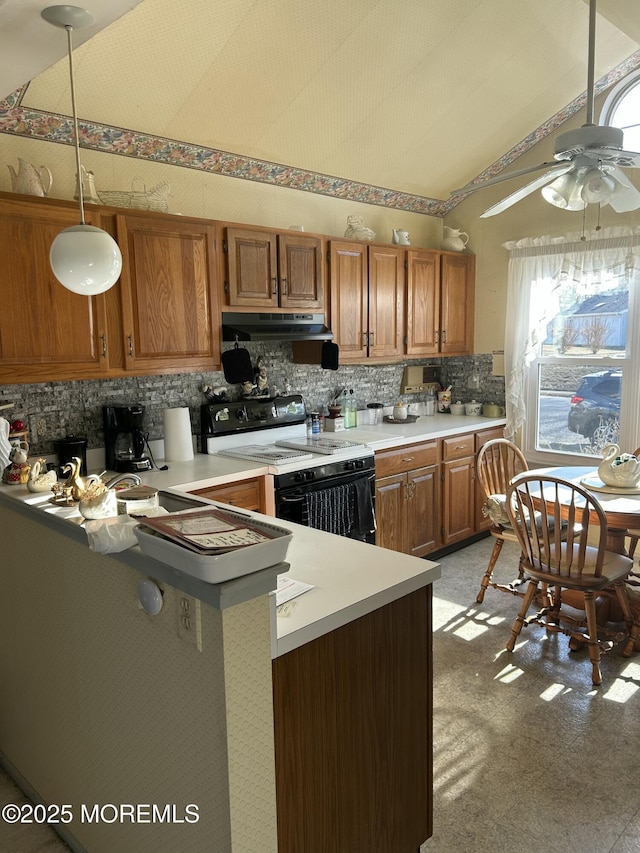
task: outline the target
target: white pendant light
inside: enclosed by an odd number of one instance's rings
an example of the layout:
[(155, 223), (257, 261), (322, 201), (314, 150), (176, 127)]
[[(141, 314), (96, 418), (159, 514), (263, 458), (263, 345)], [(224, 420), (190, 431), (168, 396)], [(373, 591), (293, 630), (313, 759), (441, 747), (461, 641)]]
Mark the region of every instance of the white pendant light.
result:
[(83, 8), (67, 5), (58, 5), (45, 8), (41, 13), (43, 19), (54, 26), (65, 29), (67, 34), (71, 97), (75, 144), (80, 224), (61, 231), (53, 241), (50, 251), (50, 262), (53, 273), (60, 283), (70, 291), (88, 296), (100, 294), (112, 287), (119, 277), (122, 267), (122, 256), (117, 243), (106, 231), (85, 223), (81, 173), (79, 135), (74, 82), (72, 50), (72, 32), (75, 27), (82, 27), (93, 23), (93, 16)]

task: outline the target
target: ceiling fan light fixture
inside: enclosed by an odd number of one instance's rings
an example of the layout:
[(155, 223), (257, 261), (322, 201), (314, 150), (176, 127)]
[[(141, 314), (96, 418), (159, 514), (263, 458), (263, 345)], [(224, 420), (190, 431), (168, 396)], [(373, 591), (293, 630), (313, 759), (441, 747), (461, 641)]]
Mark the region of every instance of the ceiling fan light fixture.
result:
[(56, 235), (50, 249), (50, 262), (53, 274), (62, 285), (72, 292), (90, 296), (100, 294), (111, 288), (119, 278), (122, 267), (122, 256), (116, 241), (105, 231), (85, 223), (82, 187), (78, 122), (74, 86), (72, 34), (74, 28), (92, 24), (93, 18), (89, 12), (79, 7), (64, 5), (46, 7), (40, 15), (48, 23), (67, 31), (67, 40), (75, 154), (76, 158), (78, 195), (80, 218), (80, 224), (66, 229)]
[(574, 209), (576, 191), (579, 187), (574, 172), (568, 172), (555, 179), (553, 182), (542, 188), (541, 193), (544, 199), (549, 203), (561, 209)]
[(607, 204), (609, 201), (615, 189), (615, 182), (609, 177), (603, 173), (601, 169), (595, 167), (588, 170), (584, 176), (582, 183), (581, 196), (584, 202), (589, 203)]

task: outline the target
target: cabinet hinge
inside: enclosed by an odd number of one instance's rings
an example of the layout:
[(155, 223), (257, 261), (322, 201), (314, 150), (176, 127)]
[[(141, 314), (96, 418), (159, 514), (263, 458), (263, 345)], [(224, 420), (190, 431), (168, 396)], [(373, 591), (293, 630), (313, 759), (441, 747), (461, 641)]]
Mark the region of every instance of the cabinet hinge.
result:
[(408, 337), (406, 336), (404, 336), (403, 341), (403, 343), (405, 347), (408, 346)]
[(226, 279), (224, 282), (224, 292), (227, 294), (229, 294), (230, 290), (229, 285), (229, 283)]
[(406, 257), (405, 256), (404, 265), (405, 270), (409, 269), (408, 268), (408, 261)]
[(328, 248), (326, 255), (326, 261), (328, 265), (330, 262), (330, 251)]
[(222, 248), (224, 254), (228, 253), (228, 245), (226, 240), (223, 240), (222, 243)]

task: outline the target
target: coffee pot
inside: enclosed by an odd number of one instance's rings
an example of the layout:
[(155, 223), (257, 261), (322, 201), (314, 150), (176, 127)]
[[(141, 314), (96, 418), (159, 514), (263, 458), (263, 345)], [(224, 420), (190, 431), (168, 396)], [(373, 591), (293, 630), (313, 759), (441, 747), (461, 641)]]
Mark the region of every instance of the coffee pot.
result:
[(11, 174), (12, 188), (12, 192), (43, 197), (49, 193), (52, 185), (52, 174), (46, 166), (40, 166), (39, 170), (35, 166), (18, 157), (18, 171), (17, 173), (11, 164), (7, 166)]
[(455, 229), (448, 226), (443, 226), (444, 236), (442, 244), (442, 250), (461, 252), (465, 249), (469, 239), (469, 235), (459, 229)]

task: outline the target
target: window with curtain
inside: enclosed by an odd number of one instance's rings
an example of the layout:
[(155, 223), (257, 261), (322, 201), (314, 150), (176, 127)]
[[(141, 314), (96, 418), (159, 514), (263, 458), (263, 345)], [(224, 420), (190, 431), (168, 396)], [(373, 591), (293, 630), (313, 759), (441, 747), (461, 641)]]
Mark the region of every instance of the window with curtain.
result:
[(507, 416), (506, 436), (519, 439), (529, 461), (541, 464), (571, 464), (601, 456), (604, 445), (614, 442), (628, 453), (640, 447), (640, 341), (640, 300), (637, 294), (640, 281), (640, 229), (622, 228), (593, 233), (583, 240), (577, 235), (560, 238), (542, 237), (506, 244), (509, 254), (509, 274), (505, 344)]

